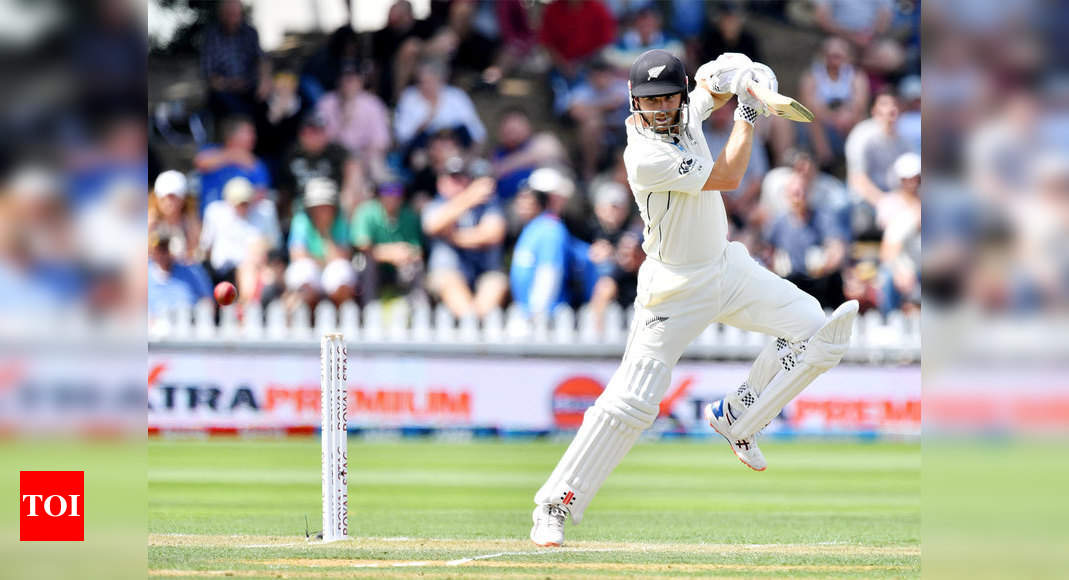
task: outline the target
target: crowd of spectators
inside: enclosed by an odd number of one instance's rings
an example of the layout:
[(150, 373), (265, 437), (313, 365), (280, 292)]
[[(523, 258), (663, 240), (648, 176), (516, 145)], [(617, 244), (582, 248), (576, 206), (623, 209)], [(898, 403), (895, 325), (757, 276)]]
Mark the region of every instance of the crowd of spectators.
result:
[[(755, 257), (832, 308), (847, 297), (882, 312), (919, 308), (920, 185), (920, 92), (915, 13), (901, 13), (903, 3), (809, 0), (808, 18), (801, 19), (783, 3), (585, 0), (558, 0), (539, 6), (517, 0), (432, 2), (429, 17), (417, 20), (407, 0), (393, 3), (384, 29), (360, 35), (346, 25), (328, 36), (299, 64), (265, 55), (239, 0), (225, 0), (200, 40), (201, 71), (216, 143), (203, 143), (187, 164), (161, 168), (150, 196), (150, 305), (154, 312), (208, 298), (208, 284), (228, 280), (238, 286), (239, 303), (283, 301), (291, 308), (302, 303), (390, 300), (442, 303), (457, 317), (477, 317), (514, 303), (531, 316), (550, 315), (557, 304), (588, 305), (599, 315), (614, 301), (628, 307), (635, 297), (643, 231), (621, 162), (628, 108), (627, 67), (643, 51), (659, 47), (679, 55), (690, 70), (726, 51), (739, 51), (768, 63), (817, 117), (809, 126), (772, 118), (760, 121), (748, 170), (738, 190), (723, 192), (733, 237), (746, 243)], [(767, 46), (754, 31), (757, 21), (778, 19), (823, 38), (803, 69), (776, 66), (779, 46)], [(478, 103), (492, 97), (510, 75), (527, 76), (545, 94), (545, 111), (513, 100), (490, 119)], [(712, 151), (720, 151), (732, 128), (731, 104), (711, 114), (704, 131)]]

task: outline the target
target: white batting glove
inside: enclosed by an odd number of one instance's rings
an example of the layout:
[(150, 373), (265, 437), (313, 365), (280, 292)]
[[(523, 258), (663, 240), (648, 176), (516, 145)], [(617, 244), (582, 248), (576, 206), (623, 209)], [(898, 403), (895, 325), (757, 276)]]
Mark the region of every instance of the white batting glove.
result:
[(737, 88), (741, 91), (736, 93), (738, 97), (738, 103), (735, 119), (742, 117), (753, 125), (753, 121), (749, 119), (750, 115), (744, 113), (740, 113), (740, 109), (747, 108), (752, 110), (758, 115), (768, 117), (771, 113), (765, 104), (745, 90), (749, 83), (752, 82), (778, 93), (778, 80), (773, 72), (768, 66), (761, 63), (753, 63), (749, 68), (737, 75)]
[(738, 78), (740, 73), (750, 68), (753, 63), (749, 57), (741, 53), (723, 53), (716, 59), (700, 66), (696, 72), (695, 77), (697, 81), (707, 80), (714, 93), (736, 93), (735, 89), (738, 85)]

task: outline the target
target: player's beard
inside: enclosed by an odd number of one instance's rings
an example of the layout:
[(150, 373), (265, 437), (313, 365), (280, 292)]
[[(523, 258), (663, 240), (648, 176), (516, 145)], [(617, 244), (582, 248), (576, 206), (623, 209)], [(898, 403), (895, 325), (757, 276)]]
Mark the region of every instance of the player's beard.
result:
[(681, 112), (678, 110), (667, 112), (640, 113), (646, 125), (656, 133), (661, 134), (666, 134), (670, 132), (672, 126), (678, 125)]

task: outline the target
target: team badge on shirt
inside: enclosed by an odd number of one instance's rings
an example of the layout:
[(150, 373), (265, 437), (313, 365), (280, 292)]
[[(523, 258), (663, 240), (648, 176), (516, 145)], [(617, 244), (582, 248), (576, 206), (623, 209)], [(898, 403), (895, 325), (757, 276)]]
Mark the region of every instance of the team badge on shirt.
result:
[(688, 173), (694, 166), (696, 160), (692, 158), (688, 158), (681, 161), (679, 168), (679, 174), (684, 175)]

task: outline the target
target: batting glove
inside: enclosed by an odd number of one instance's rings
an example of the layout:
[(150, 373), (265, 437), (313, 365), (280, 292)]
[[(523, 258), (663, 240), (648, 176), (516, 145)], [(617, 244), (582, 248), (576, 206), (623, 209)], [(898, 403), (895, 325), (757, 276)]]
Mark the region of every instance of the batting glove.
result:
[(715, 93), (736, 93), (737, 82), (740, 74), (749, 69), (753, 63), (750, 58), (741, 53), (723, 53), (716, 59), (700, 66), (695, 75), (696, 81), (707, 80)]
[(761, 63), (754, 63), (737, 78), (737, 88), (741, 91), (737, 93), (739, 106), (736, 111), (736, 119), (739, 118), (739, 109), (746, 107), (752, 109), (760, 116), (767, 116), (771, 114), (766, 105), (747, 91), (746, 88), (750, 82), (766, 87), (774, 92), (778, 92), (778, 81), (774, 73), (768, 66)]

